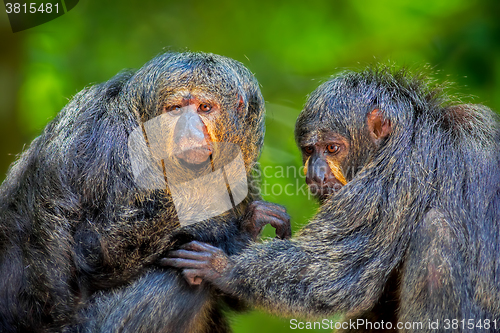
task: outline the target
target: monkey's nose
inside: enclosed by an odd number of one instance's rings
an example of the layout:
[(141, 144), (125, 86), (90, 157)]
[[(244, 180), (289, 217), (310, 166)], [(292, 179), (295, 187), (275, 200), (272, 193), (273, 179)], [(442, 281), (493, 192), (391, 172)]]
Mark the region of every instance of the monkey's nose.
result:
[(315, 159), (317, 160), (312, 161), (311, 165), (308, 167), (308, 171), (306, 177), (306, 183), (309, 184), (315, 183), (318, 184), (324, 184), (327, 180), (328, 176), (331, 172), (327, 162), (320, 158)]

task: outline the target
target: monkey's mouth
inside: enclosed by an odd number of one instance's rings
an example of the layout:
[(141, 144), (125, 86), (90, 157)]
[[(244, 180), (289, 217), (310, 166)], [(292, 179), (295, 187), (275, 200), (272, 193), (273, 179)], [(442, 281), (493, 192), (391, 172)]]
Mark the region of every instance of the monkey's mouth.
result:
[(176, 157), (189, 164), (201, 164), (207, 161), (212, 153), (212, 149), (207, 145), (208, 146), (203, 146), (195, 147), (176, 153)]

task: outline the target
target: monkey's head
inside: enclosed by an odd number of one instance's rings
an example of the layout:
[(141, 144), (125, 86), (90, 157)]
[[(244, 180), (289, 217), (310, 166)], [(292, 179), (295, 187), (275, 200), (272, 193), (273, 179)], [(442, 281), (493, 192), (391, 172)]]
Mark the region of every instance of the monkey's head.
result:
[(411, 133), (415, 119), (425, 112), (430, 115), (434, 111), (432, 105), (438, 105), (437, 97), (427, 87), (429, 80), (425, 81), (418, 75), (410, 75), (403, 69), (396, 69), (389, 66), (377, 65), (360, 72), (349, 71), (344, 72), (319, 86), (309, 97), (302, 112), (297, 119), (295, 131), (296, 141), (302, 153), (306, 180), (312, 193), (322, 201), (338, 191), (355, 177), (370, 163), (376, 163), (376, 157), (381, 155), (386, 147), (397, 148), (397, 140), (403, 134)]
[(138, 118), (145, 126), (145, 132), (149, 133), (148, 129), (156, 128), (156, 134), (149, 135), (147, 141), (162, 141), (167, 151), (159, 158), (170, 158), (188, 167), (209, 167), (214, 154), (227, 152), (217, 152), (218, 143), (228, 143), (237, 145), (241, 150), (248, 171), (258, 158), (263, 143), (264, 131), (264, 101), (257, 82), (253, 75), (239, 62), (222, 56), (212, 54), (187, 52), (185, 53), (166, 53), (154, 59), (138, 70), (128, 83), (129, 90), (133, 92), (135, 96), (129, 100), (134, 101), (132, 109), (136, 110)]

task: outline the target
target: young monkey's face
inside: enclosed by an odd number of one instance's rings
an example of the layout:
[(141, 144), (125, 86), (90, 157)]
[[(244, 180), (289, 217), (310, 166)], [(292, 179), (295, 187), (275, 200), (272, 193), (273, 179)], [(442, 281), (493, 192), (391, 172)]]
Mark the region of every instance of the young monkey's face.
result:
[[(325, 128), (319, 128), (308, 131), (299, 138), (298, 142), (302, 153), (306, 183), (308, 184), (310, 192), (314, 195), (322, 202), (329, 196), (339, 191), (363, 167), (365, 162), (356, 161), (356, 159), (352, 156), (356, 155), (349, 139), (331, 129)], [(353, 132), (363, 137), (357, 137), (355, 142), (365, 143), (356, 148), (361, 150), (368, 156), (372, 156), (378, 150), (385, 138), (389, 136), (392, 129), (390, 120), (386, 119), (381, 111), (376, 107), (366, 115), (365, 125)]]
[(307, 134), (300, 140), (299, 145), (302, 152), (306, 182), (309, 187), (310, 192), (317, 197), (320, 201), (324, 201), (327, 197), (336, 192), (347, 183), (342, 167), (348, 155), (349, 149), (349, 143), (347, 139), (331, 131), (318, 130)]

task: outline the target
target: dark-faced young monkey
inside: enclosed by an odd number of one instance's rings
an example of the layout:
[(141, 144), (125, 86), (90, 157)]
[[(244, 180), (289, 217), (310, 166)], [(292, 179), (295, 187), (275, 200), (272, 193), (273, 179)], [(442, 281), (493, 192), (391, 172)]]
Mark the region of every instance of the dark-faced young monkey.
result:
[(441, 332), (455, 331), (500, 332), (500, 167), (500, 126), (496, 115), (486, 106), (471, 104), (458, 104), (449, 97), (441, 86), (424, 74), (380, 65), (357, 72), (345, 72), (324, 83), (311, 94), (296, 123), (296, 138), (307, 168), (307, 181), (322, 202), (319, 212), (297, 236), (290, 240), (276, 240), (254, 245), (237, 255), (227, 256), (216, 247), (194, 241), (171, 253), (164, 263), (182, 268), (188, 281), (204, 280), (229, 293), (268, 309), (274, 313), (292, 316), (328, 316), (338, 312), (346, 313), (348, 320), (337, 325), (347, 331), (408, 331)]
[(263, 142), (264, 130), (264, 101), (255, 78), (241, 63), (218, 55), (201, 53), (166, 53), (155, 58), (136, 71), (125, 71), (104, 83), (84, 89), (73, 98), (13, 165), (0, 189), (0, 332), (227, 332), (229, 328), (221, 309), (230, 299), (210, 286), (191, 288), (175, 269), (158, 266), (158, 260), (169, 251), (188, 241), (199, 240), (222, 248), (226, 255), (237, 254), (255, 238), (264, 224), (270, 223), (277, 228), (278, 237), (290, 237), (289, 219), (284, 209), (276, 205), (259, 201), (255, 168)]

